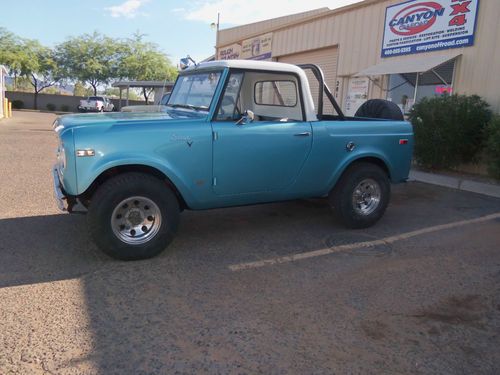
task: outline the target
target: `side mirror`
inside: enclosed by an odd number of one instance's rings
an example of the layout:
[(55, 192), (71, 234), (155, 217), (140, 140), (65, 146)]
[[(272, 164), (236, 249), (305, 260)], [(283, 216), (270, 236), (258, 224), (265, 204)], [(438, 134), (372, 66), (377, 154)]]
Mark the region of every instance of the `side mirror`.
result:
[(246, 110), (243, 114), (241, 118), (236, 122), (236, 125), (244, 125), (244, 124), (253, 122), (255, 118), (255, 116), (254, 112), (250, 110)]
[(186, 58), (181, 58), (179, 62), (179, 66), (180, 70), (184, 70), (191, 66), (192, 64), (197, 65), (195, 61), (188, 55)]

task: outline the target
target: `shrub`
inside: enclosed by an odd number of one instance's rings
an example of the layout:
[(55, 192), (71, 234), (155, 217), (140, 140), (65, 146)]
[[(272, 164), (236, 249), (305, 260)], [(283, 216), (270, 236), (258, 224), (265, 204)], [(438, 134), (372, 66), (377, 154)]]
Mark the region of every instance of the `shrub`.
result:
[(49, 102), (46, 106), (47, 110), (51, 111), (55, 111), (56, 110), (56, 106), (54, 104), (50, 103)]
[(476, 95), (469, 96), (461, 95), (446, 95), (432, 98), (425, 98), (415, 105), (410, 115), (410, 120), (413, 125), (415, 137), (415, 158), (420, 165), (430, 168), (452, 168), (464, 163), (477, 161), (478, 154), (485, 142), (486, 128), (491, 117), (491, 113), (486, 102)]
[(62, 106), (61, 104), (61, 108), (60, 106), (62, 112), (69, 112), (69, 106), (65, 104), (63, 104)]
[(488, 170), (491, 175), (492, 176), (500, 180), (500, 116), (496, 115), (498, 116), (493, 117), (489, 124), (487, 133), (488, 135), (486, 153), (488, 164)]
[(13, 100), (12, 103), (12, 108), (15, 109), (23, 109), (24, 107), (24, 102), (21, 100)]

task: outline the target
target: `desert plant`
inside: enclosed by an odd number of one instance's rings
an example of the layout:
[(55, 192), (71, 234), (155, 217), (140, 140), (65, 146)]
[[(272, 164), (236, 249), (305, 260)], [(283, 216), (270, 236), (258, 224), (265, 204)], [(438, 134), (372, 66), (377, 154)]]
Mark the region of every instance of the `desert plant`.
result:
[(485, 142), (487, 125), (491, 118), (491, 113), (486, 102), (476, 95), (469, 96), (463, 95), (444, 95), (439, 97), (425, 98), (415, 105), (410, 115), (410, 121), (412, 122), (415, 136), (415, 156), (417, 163), (425, 167), (438, 169), (455, 167), (463, 163), (476, 162), (478, 158), (478, 154)]
[(62, 112), (69, 112), (69, 106), (65, 104), (62, 104), (60, 108)]
[(500, 115), (498, 115), (493, 117), (488, 126), (487, 132), (488, 136), (486, 154), (488, 165), (488, 170), (492, 177), (500, 179)]
[(46, 106), (47, 110), (51, 111), (55, 111), (56, 110), (56, 106), (52, 103), (48, 103)]
[(23, 109), (24, 107), (24, 102), (21, 100), (13, 100), (12, 103), (12, 108), (15, 109)]

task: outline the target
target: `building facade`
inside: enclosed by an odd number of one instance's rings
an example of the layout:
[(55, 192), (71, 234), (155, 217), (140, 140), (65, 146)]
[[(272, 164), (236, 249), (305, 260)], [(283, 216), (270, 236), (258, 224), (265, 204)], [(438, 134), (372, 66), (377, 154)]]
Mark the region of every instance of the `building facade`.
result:
[(414, 102), (426, 97), (444, 93), (477, 94), (484, 98), (496, 113), (500, 111), (500, 7), (499, 0), (410, 0), (367, 0), (348, 6), (332, 10), (325, 8), (222, 30), (218, 32), (216, 49), (218, 59), (259, 59), (293, 63), (315, 63), (323, 68), (326, 82), (346, 114), (353, 114), (364, 101), (371, 98), (382, 98), (392, 100), (407, 112)]

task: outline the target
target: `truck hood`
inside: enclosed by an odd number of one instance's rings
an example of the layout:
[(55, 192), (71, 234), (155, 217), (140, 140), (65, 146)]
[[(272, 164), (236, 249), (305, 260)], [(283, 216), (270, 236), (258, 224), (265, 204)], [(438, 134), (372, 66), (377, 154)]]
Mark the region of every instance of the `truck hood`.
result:
[(181, 120), (185, 119), (198, 120), (204, 119), (208, 116), (208, 112), (200, 112), (189, 110), (168, 109), (161, 112), (127, 112), (105, 113), (64, 115), (57, 118), (54, 123), (53, 127), (58, 132), (72, 128), (81, 127), (111, 125), (118, 123), (136, 123), (138, 124), (146, 122), (172, 120)]

